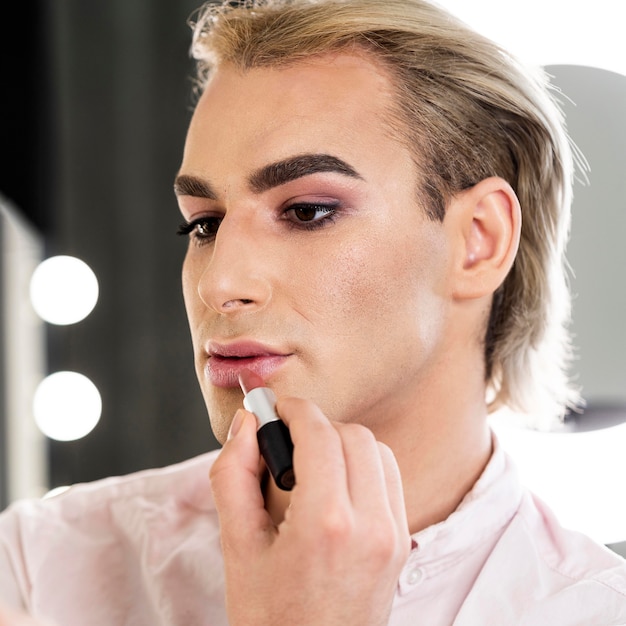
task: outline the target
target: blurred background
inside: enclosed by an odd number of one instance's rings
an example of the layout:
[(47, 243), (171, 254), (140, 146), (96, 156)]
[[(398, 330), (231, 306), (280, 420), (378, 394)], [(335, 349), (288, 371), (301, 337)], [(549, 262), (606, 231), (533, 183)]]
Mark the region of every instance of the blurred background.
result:
[[(1, 20), (0, 177), (0, 510), (18, 498), (41, 496), (54, 488), (176, 462), (216, 447), (193, 368), (190, 339), (180, 289), (180, 270), (186, 242), (174, 234), (180, 221), (172, 189), (193, 104), (189, 21), (198, 1), (157, 2), (144, 0), (33, 0), (20, 6), (19, 20)], [(574, 294), (574, 328), (578, 359), (575, 372), (588, 405), (584, 415), (572, 416), (558, 433), (530, 433), (497, 416), (493, 426), (518, 462), (526, 481), (553, 506), (566, 525), (577, 527), (624, 554), (626, 545), (626, 217), (626, 46), (618, 30), (625, 18), (623, 3), (597, 2), (583, 10), (556, 0), (525, 3), (517, 15), (507, 3), (484, 0), (447, 1), (441, 2), (473, 26), (508, 47), (528, 62), (546, 66), (559, 90), (571, 135), (589, 163), (588, 181), (576, 182), (570, 261)], [(69, 302), (76, 291), (88, 299), (76, 321), (46, 313), (45, 307)], [(60, 257), (78, 258), (77, 275), (45, 274), (41, 262)], [(53, 389), (59, 372), (73, 372), (86, 387), (86, 396), (65, 387)], [(62, 430), (74, 415), (78, 430)]]
[[(158, 2), (146, 0), (34, 0), (21, 6), (19, 21), (1, 20), (0, 56), (2, 83), (0, 135), (1, 156), (3, 316), (3, 411), (1, 490), (3, 504), (29, 492), (175, 462), (215, 446), (193, 369), (190, 340), (181, 296), (180, 269), (186, 242), (175, 234), (180, 219), (172, 190), (192, 106), (192, 66), (188, 52), (191, 32), (186, 22), (199, 4), (193, 0)], [(47, 437), (41, 443), (44, 458), (41, 478), (25, 485), (37, 438), (25, 424), (32, 421), (32, 397), (42, 375), (69, 370), (88, 376), (100, 392), (103, 412), (94, 430), (80, 439), (60, 442)], [(38, 261), (60, 255), (73, 256), (87, 263), (97, 278), (99, 290), (96, 307), (85, 319), (73, 324), (39, 324), (30, 304), (29, 275)], [(22, 436), (10, 446), (9, 422)], [(61, 292), (54, 300), (65, 300)]]

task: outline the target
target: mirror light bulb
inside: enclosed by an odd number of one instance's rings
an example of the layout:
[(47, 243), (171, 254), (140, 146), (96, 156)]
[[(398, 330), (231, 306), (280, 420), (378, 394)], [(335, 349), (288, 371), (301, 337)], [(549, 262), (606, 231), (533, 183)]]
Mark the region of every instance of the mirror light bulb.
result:
[(50, 323), (58, 325), (66, 325), (78, 322), (87, 317), (97, 303), (99, 291), (98, 281), (93, 271), (84, 261), (72, 256), (61, 255), (45, 259), (35, 270), (30, 281), (30, 295), (33, 308), (42, 319)]
[(35, 421), (42, 432), (51, 439), (62, 441), (76, 440), (83, 437), (93, 430), (101, 416), (102, 405), (100, 393), (92, 381), (84, 375), (69, 371), (62, 371), (51, 374), (40, 383), (35, 392), (33, 402), (33, 410)]

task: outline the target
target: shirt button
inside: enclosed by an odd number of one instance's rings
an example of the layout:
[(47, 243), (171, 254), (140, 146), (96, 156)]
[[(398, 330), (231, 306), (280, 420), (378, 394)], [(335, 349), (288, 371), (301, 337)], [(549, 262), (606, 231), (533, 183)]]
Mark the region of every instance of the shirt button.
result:
[(410, 585), (416, 585), (422, 581), (423, 577), (423, 572), (421, 568), (417, 567), (408, 573), (407, 578), (407, 583)]

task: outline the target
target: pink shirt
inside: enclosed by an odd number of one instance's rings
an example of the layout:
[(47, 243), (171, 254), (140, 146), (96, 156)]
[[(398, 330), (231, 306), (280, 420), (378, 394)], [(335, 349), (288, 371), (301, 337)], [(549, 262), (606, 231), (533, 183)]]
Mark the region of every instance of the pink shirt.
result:
[[(75, 486), (67, 492), (50, 500), (17, 502), (0, 516), (0, 601), (56, 621), (61, 626), (160, 626), (219, 626), (227, 624), (223, 603), (223, 571), (217, 517), (207, 476), (216, 451), (173, 466)], [(520, 486), (514, 467), (496, 440), (493, 457), (471, 492), (447, 520), (413, 535), (415, 546), (400, 577), (390, 626), (509, 626), (605, 626), (626, 624), (626, 561), (582, 535), (561, 528), (547, 507)]]

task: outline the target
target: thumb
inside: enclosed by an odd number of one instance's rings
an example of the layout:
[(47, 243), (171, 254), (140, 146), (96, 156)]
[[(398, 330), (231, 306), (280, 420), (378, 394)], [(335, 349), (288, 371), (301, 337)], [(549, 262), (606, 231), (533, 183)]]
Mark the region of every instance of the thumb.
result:
[(220, 522), (222, 541), (225, 549), (250, 550), (254, 543), (267, 536), (273, 524), (264, 506), (264, 500), (260, 484), (260, 455), (256, 437), (257, 421), (254, 415), (240, 408), (235, 415), (228, 438), (210, 471), (211, 487)]

